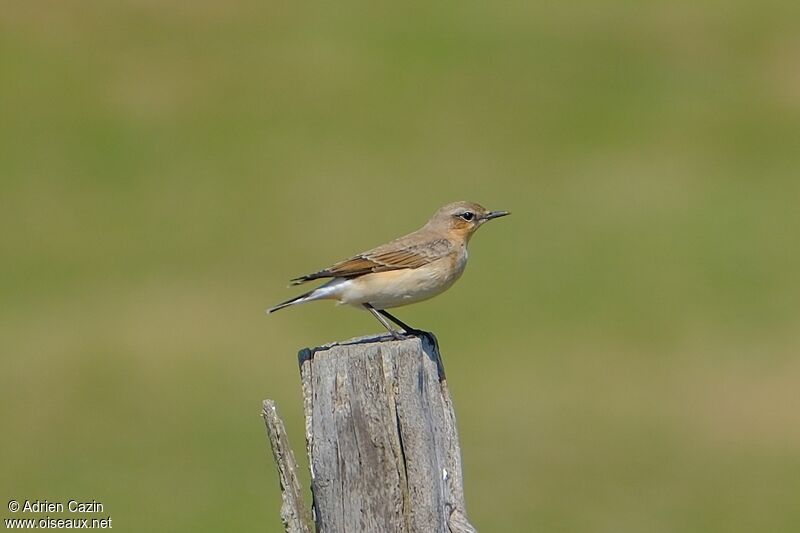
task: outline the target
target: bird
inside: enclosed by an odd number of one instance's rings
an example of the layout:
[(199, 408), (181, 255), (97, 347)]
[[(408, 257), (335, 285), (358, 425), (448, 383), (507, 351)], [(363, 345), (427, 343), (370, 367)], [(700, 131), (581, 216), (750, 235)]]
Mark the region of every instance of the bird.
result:
[(290, 287), (319, 279), (330, 279), (321, 286), (267, 309), (267, 314), (298, 304), (327, 299), (368, 310), (389, 332), (396, 340), (403, 336), (388, 321), (402, 328), (405, 334), (411, 335), (423, 332), (404, 323), (386, 310), (426, 300), (440, 294), (450, 288), (463, 274), (468, 258), (467, 246), (473, 234), (486, 222), (509, 215), (509, 211), (490, 211), (475, 202), (459, 201), (444, 206), (437, 210), (424, 226), (416, 231), (312, 273), (291, 279)]

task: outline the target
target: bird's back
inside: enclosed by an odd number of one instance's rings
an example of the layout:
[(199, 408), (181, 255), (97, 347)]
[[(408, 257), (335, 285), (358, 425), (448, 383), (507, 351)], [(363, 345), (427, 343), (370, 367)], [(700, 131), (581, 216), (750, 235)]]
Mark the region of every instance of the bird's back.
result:
[(321, 270), (292, 280), (292, 284), (299, 284), (316, 279), (337, 277), (346, 278), (351, 278), (373, 273), (404, 269), (417, 269), (446, 256), (455, 250), (456, 245), (453, 241), (426, 227), (359, 254)]

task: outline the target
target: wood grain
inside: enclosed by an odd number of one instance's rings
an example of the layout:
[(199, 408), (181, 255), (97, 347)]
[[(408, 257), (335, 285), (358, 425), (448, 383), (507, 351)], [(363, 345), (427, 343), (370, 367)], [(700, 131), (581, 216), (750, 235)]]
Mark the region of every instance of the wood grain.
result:
[[(315, 526), (318, 533), (360, 532), (371, 533), (471, 533), (476, 531), (466, 518), (461, 460), (455, 415), (436, 340), (432, 334), (425, 333), (400, 340), (387, 336), (360, 338), (300, 351), (299, 356), (304, 403), (307, 450), (310, 461)], [(296, 512), (288, 512), (291, 520)]]
[(297, 464), (288, 440), (283, 422), (278, 415), (275, 404), (272, 400), (264, 400), (262, 412), (273, 454), (278, 470), (282, 496), (281, 517), (286, 533), (311, 533), (313, 530), (311, 526), (310, 514), (302, 496), (302, 491), (297, 475)]

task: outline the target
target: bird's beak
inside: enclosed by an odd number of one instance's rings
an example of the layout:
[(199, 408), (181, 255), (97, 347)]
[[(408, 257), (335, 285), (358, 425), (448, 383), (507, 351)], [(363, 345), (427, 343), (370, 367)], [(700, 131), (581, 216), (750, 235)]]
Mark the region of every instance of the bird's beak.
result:
[(486, 213), (483, 217), (483, 219), (488, 221), (489, 220), (505, 216), (510, 215), (510, 212), (504, 211), (493, 211)]

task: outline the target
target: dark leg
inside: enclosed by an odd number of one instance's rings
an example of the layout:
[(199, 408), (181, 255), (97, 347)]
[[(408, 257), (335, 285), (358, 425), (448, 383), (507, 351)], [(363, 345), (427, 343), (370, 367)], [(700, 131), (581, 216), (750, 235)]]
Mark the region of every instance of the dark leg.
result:
[(391, 325), (382, 314), (369, 304), (366, 303), (362, 305), (375, 316), (375, 317), (390, 333), (396, 340), (401, 340), (402, 336)]
[(425, 333), (421, 330), (419, 330), (408, 325), (385, 310), (378, 310), (377, 312), (381, 314), (402, 328), (406, 333), (411, 334), (418, 334)]
[[(376, 311), (399, 326), (404, 330), (405, 334), (418, 337), (426, 337), (438, 352), (438, 341), (431, 333), (411, 327), (383, 309)], [(440, 363), (436, 363), (440, 365), (440, 372), (443, 377), (444, 374)]]

